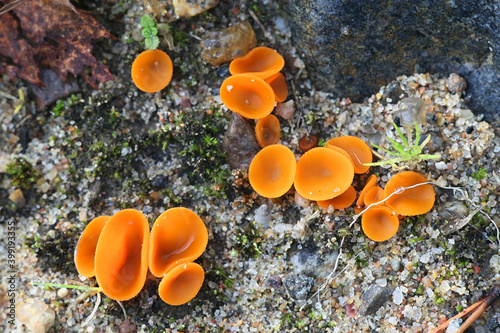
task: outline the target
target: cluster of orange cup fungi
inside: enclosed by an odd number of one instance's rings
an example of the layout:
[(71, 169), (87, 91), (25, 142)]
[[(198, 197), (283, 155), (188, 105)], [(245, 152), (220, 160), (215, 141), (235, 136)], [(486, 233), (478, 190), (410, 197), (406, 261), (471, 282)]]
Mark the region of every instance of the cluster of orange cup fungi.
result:
[(168, 54), (163, 51), (157, 49), (155, 50), (147, 50), (139, 54), (134, 61), (132, 65), (131, 72), (132, 79), (137, 88), (145, 92), (152, 93), (157, 92), (165, 88), (170, 83), (173, 72), (173, 67), (171, 59)]
[(368, 171), (369, 167), (363, 164), (372, 163), (372, 154), (370, 149), (362, 139), (351, 136), (343, 136), (329, 140), (324, 147), (316, 147), (305, 152), (297, 161), (293, 152), (284, 145), (274, 144), (264, 147), (255, 157), (249, 166), (249, 180), (252, 187), (259, 195), (269, 198), (276, 198), (285, 194), (294, 186), (296, 192), (306, 199), (317, 201), (318, 206), (324, 208), (343, 209), (349, 207), (356, 202), (355, 212), (360, 213), (368, 206), (388, 198), (383, 204), (372, 206), (362, 215), (362, 227), (367, 237), (375, 241), (385, 241), (395, 235), (399, 227), (399, 217), (423, 214), (429, 211), (433, 207), (435, 195), (432, 186), (428, 184), (420, 185), (410, 189), (400, 189), (427, 182), (425, 177), (416, 172), (407, 171), (396, 174), (387, 183), (385, 189), (375, 185), (377, 180), (375, 175), (371, 175), (356, 200), (356, 191), (351, 184), (355, 174), (362, 174)]
[(230, 63), (229, 70), (232, 75), (223, 82), (220, 91), (220, 96), (222, 101), (227, 108), (235, 112), (248, 119), (260, 119), (269, 115), (273, 110), (276, 102), (283, 102), (289, 93), (284, 75), (280, 72), (284, 66), (284, 58), (275, 50), (264, 46), (254, 48), (244, 56), (235, 59)]
[(148, 221), (141, 212), (133, 209), (126, 209), (118, 212), (112, 216), (100, 216), (91, 221), (82, 233), (75, 250), (75, 262), (78, 273), (88, 278), (95, 277), (101, 289), (109, 298), (120, 301), (128, 300), (136, 296), (144, 286), (149, 269), (154, 276), (162, 279), (159, 285), (159, 295), (164, 302), (171, 305), (180, 305), (188, 302), (196, 296), (204, 282), (204, 269), (194, 262), (205, 250), (208, 240), (208, 233), (205, 225), (197, 214), (186, 208), (179, 207), (167, 210), (157, 218), (150, 232)]

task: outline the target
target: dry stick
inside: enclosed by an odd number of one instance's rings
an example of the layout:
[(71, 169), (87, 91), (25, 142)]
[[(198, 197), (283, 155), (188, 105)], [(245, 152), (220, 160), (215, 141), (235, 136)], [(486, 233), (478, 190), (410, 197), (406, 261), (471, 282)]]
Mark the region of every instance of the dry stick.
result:
[[(393, 196), (397, 194), (401, 194), (406, 190), (429, 184), (445, 189), (449, 189), (453, 190), (455, 196), (457, 192), (462, 195), (464, 199), (473, 204), (472, 200), (469, 199), (467, 192), (460, 188), (456, 187), (451, 187), (443, 186), (439, 185), (431, 181), (420, 183), (406, 187), (399, 187), (393, 192), (388, 196), (382, 200), (371, 204), (358, 214), (353, 216), (353, 221), (349, 224), (349, 228), (351, 228), (361, 215), (365, 212), (372, 207), (383, 203)], [(311, 297), (307, 300), (306, 304), (310, 304), (311, 299), (317, 295), (330, 284), (333, 279), (339, 275), (333, 276), (338, 267), (339, 260), (343, 253), (342, 248), (346, 235), (341, 240), (339, 247), (339, 252), (337, 257), (332, 271), (327, 277), (325, 281)], [(486, 213), (482, 212), (492, 223), (495, 227), (497, 231), (497, 238), (499, 242), (497, 245), (500, 249), (500, 238), (499, 236), (500, 232), (498, 228), (494, 222)], [(482, 206), (474, 212), (480, 211), (485, 206)], [(467, 223), (469, 222), (473, 215), (469, 218), (469, 214)], [(339, 274), (348, 267), (347, 265)], [(305, 305), (304, 305), (299, 309), (302, 310)]]
[(275, 40), (271, 33), (269, 33), (260, 21), (257, 16), (253, 10), (249, 8), (248, 11), (250, 15), (256, 22), (264, 33), (264, 37), (268, 39), (272, 44), (275, 44)]

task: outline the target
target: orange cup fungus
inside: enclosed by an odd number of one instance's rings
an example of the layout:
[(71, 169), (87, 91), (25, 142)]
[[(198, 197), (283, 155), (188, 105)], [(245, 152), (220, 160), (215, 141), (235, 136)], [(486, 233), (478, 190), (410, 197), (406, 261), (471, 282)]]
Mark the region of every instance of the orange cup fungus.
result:
[(115, 300), (122, 301), (131, 299), (138, 294), (144, 285), (146, 279), (148, 268), (148, 260), (149, 238), (150, 233), (147, 219), (141, 212), (131, 209), (125, 209), (113, 215), (106, 223), (101, 232), (97, 245), (95, 255), (95, 272), (97, 281), (103, 292), (109, 297)]
[(374, 186), (367, 191), (364, 197), (364, 204), (365, 206), (369, 206), (369, 205), (380, 201), (384, 199), (384, 190), (379, 186)]
[[(434, 190), (430, 184), (427, 184), (404, 190), (401, 194), (395, 194), (386, 201), (385, 200), (385, 205), (393, 210), (398, 214), (410, 216), (423, 214), (431, 210), (434, 204), (435, 198)], [(384, 190), (384, 195), (386, 198), (390, 195), (395, 192), (401, 187), (407, 187), (421, 183), (425, 183), (429, 181), (422, 175), (413, 171), (404, 171), (393, 176), (387, 183)]]
[(286, 99), (288, 95), (288, 89), (285, 77), (281, 72), (280, 72), (264, 80), (270, 85), (274, 92), (275, 96), (275, 100), (280, 103), (286, 100)]
[(180, 305), (186, 303), (195, 297), (203, 284), (204, 276), (204, 271), (202, 267), (192, 261), (198, 258), (204, 251), (208, 242), (208, 234), (206, 226), (198, 215), (189, 209), (178, 207), (167, 210), (158, 217), (154, 224), (151, 232), (149, 260), (149, 268), (153, 275), (163, 278), (159, 286), (159, 295), (164, 302), (171, 305)]
[(352, 164), (347, 157), (340, 153), (324, 147), (318, 147), (310, 150), (303, 154), (297, 163), (295, 178), (295, 189), (304, 198), (318, 201), (331, 199), (340, 195), (347, 190), (353, 181), (354, 173), (354, 169)]
[(173, 66), (170, 57), (164, 52), (160, 50), (146, 50), (138, 55), (132, 64), (131, 75), (134, 83), (139, 89), (145, 92), (152, 93), (157, 92), (165, 88), (170, 83), (173, 72)]
[(324, 208), (329, 208), (330, 206), (334, 209), (343, 209), (348, 207), (352, 205), (356, 198), (356, 192), (354, 188), (355, 187), (349, 186), (347, 190), (345, 192), (338, 196), (334, 198), (327, 200), (321, 201), (317, 201), (318, 206)]
[(204, 281), (204, 271), (201, 266), (192, 262), (191, 262), (176, 266), (166, 273), (159, 286), (159, 294), (161, 299), (166, 303), (172, 305), (179, 305), (187, 303), (197, 295)]
[(260, 146), (263, 148), (270, 145), (278, 143), (280, 139), (281, 131), (280, 123), (277, 117), (271, 114), (261, 119), (257, 122), (255, 129), (256, 138)]
[(76, 268), (79, 274), (87, 278), (95, 277), (95, 269), (94, 262), (96, 249), (100, 234), (105, 224), (110, 218), (110, 216), (99, 216), (92, 220), (86, 227), (80, 237), (76, 246), (74, 255)]
[(177, 207), (168, 210), (162, 213), (156, 220), (151, 231), (149, 258), (149, 266), (151, 273), (157, 277), (162, 277), (174, 267), (197, 259), (204, 251), (208, 242), (208, 234), (206, 226), (198, 215), (187, 208)]
[(308, 135), (306, 135), (300, 139), (299, 144), (299, 148), (304, 152), (306, 152), (313, 148), (317, 147), (318, 145), (319, 140), (316, 135), (310, 134)]
[(372, 187), (376, 186), (376, 183), (377, 179), (376, 175), (371, 175), (366, 182), (364, 187), (363, 188), (360, 192), (356, 205), (360, 207), (364, 205), (364, 198), (366, 194)]
[(381, 242), (389, 239), (395, 235), (399, 227), (399, 220), (397, 214), (392, 211), (393, 210), (384, 206), (377, 206), (372, 208), (371, 208), (363, 214), (362, 219), (362, 228), (366, 236), (371, 239), (375, 241)]
[(246, 118), (253, 119), (260, 119), (270, 114), (274, 108), (275, 102), (275, 98), (273, 90), (269, 84), (262, 79), (253, 75), (247, 74), (239, 74), (227, 78), (223, 83), (220, 90), (220, 96), (222, 101), (227, 108), (237, 113)]
[(278, 73), (284, 66), (284, 59), (276, 50), (266, 47), (257, 47), (249, 51), (245, 56), (234, 59), (230, 64), (229, 70), (232, 75), (243, 74), (243, 73), (255, 75), (264, 80)]
[(362, 165), (366, 163), (371, 163), (373, 158), (371, 150), (367, 144), (362, 140), (356, 137), (352, 136), (344, 136), (331, 139), (326, 143), (336, 146), (345, 150), (349, 154), (354, 165), (354, 172), (358, 174), (362, 174), (369, 170), (369, 166)]
[(248, 175), (250, 184), (255, 191), (260, 195), (267, 198), (276, 198), (285, 194), (292, 187), (296, 173), (296, 158), (292, 151), (287, 146), (276, 144), (264, 148), (256, 154), (250, 165)]

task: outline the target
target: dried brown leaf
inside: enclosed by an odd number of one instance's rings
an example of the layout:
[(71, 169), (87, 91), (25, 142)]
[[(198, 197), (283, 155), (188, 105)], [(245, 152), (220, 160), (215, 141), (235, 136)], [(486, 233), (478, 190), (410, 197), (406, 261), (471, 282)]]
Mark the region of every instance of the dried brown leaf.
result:
[[(12, 77), (17, 76), (37, 85), (43, 85), (38, 77), (40, 68), (49, 67), (60, 77), (66, 81), (68, 73), (75, 76), (82, 75), (95, 89), (98, 81), (103, 82), (114, 79), (107, 67), (96, 60), (92, 54), (93, 47), (90, 41), (100, 38), (115, 39), (89, 12), (75, 9), (69, 0), (25, 0), (24, 2), (5, 14), (1, 15), (0, 26), (0, 56), (3, 63), (0, 67)], [(12, 1), (2, 0), (4, 4)]]

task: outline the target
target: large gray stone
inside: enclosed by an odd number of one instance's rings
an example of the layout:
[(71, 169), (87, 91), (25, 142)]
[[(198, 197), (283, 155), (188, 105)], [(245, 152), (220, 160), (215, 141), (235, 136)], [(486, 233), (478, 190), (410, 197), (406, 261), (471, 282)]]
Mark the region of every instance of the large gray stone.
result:
[(356, 101), (377, 92), (378, 88), (403, 74), (410, 75), (416, 71), (427, 71), (433, 73), (442, 73), (445, 78), (454, 71), (468, 80), (466, 93), (471, 109), (477, 113), (484, 113), (488, 119), (499, 119), (500, 91), (500, 2), (493, 0), (457, 0), (453, 1), (443, 0), (428, 1), (416, 0), (289, 0), (287, 4), (288, 19), (292, 32), (293, 43), (302, 54), (316, 87), (333, 92), (338, 97), (349, 97)]

